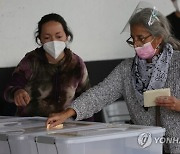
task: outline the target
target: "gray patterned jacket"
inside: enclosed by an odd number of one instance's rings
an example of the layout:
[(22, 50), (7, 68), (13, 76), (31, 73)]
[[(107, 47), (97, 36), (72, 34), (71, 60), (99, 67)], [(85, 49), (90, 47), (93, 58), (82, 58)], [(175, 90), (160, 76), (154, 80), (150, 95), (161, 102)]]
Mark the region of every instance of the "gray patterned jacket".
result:
[[(102, 82), (88, 90), (79, 97), (73, 103), (70, 108), (72, 108), (76, 111), (77, 115), (76, 120), (79, 120), (90, 117), (95, 113), (101, 110), (105, 106), (112, 103), (119, 98), (123, 96), (127, 104), (131, 119), (135, 124), (140, 125), (155, 126), (156, 119), (155, 112), (155, 107), (150, 107), (147, 112), (138, 102), (135, 93), (132, 82), (131, 67), (132, 69), (133, 58), (129, 58), (120, 63)], [(176, 98), (180, 99), (180, 51), (174, 51), (169, 69), (168, 74), (167, 80), (164, 88), (171, 88), (171, 95), (175, 96)], [(180, 139), (180, 112), (173, 111), (162, 107), (160, 110), (160, 118), (162, 127), (166, 128), (166, 137), (176, 137)], [(174, 153), (180, 153), (180, 144), (174, 144), (169, 144), (170, 151)]]

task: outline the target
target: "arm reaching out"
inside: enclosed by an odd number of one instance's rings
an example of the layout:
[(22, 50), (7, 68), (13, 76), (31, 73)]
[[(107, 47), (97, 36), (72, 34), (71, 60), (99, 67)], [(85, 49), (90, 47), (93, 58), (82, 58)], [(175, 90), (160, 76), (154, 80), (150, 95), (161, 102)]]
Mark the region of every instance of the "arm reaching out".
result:
[(71, 117), (76, 115), (76, 114), (75, 110), (74, 110), (70, 108), (66, 109), (66, 110), (59, 113), (55, 113), (50, 115), (48, 119), (47, 118), (46, 127), (49, 123), (50, 125), (47, 127), (52, 128), (58, 125), (59, 124), (63, 123), (65, 120)]

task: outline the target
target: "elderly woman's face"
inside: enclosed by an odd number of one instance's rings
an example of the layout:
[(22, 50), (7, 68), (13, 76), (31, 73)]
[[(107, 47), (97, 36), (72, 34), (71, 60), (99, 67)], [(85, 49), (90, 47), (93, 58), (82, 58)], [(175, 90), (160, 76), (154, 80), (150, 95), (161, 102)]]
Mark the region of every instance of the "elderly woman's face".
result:
[(142, 25), (137, 24), (139, 25), (134, 25), (130, 27), (131, 32), (131, 36), (134, 44), (134, 47), (140, 47), (142, 46), (146, 43), (151, 42), (152, 45), (154, 49), (157, 48), (157, 47), (161, 42), (163, 40), (156, 37), (152, 36), (152, 34), (148, 32), (148, 30)]

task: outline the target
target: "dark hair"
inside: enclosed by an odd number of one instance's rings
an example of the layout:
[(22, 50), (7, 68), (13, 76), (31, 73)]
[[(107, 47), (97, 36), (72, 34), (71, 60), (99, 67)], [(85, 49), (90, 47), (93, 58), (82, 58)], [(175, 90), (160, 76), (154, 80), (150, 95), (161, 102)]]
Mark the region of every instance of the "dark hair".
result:
[(34, 34), (35, 36), (35, 40), (38, 45), (40, 45), (39, 41), (42, 29), (43, 24), (44, 24), (50, 21), (55, 21), (60, 23), (61, 25), (62, 23), (62, 26), (66, 35), (71, 38), (69, 40), (71, 43), (73, 39), (73, 35), (71, 31), (68, 27), (66, 22), (63, 17), (55, 13), (50, 13), (52, 14), (48, 14), (42, 17), (40, 21), (39, 20), (37, 29)]
[(131, 27), (133, 25), (138, 25), (138, 24), (142, 25), (154, 36), (159, 37), (157, 36), (162, 36), (164, 45), (166, 43), (170, 43), (173, 47), (175, 49), (180, 49), (180, 45), (179, 41), (175, 38), (173, 36), (171, 33), (171, 28), (169, 23), (166, 17), (163, 15), (158, 11), (156, 13), (158, 14), (153, 18), (155, 18), (153, 23), (151, 24), (153, 25), (148, 25), (149, 20), (152, 15), (153, 9), (151, 8), (145, 8), (143, 9), (132, 16), (129, 22)]

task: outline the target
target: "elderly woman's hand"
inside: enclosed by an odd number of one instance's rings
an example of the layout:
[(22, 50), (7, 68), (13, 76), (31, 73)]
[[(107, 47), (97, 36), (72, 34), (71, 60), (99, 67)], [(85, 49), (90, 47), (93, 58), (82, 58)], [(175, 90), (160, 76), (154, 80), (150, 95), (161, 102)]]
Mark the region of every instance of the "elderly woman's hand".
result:
[(158, 106), (160, 106), (168, 108), (168, 109), (176, 111), (180, 111), (180, 100), (173, 96), (159, 96), (161, 97), (157, 97), (155, 101)]
[(76, 113), (73, 109), (70, 108), (66, 109), (66, 110), (59, 113), (54, 113), (50, 115), (46, 122), (46, 126), (48, 125), (49, 128), (52, 128), (62, 123), (67, 119), (71, 117), (76, 115)]

